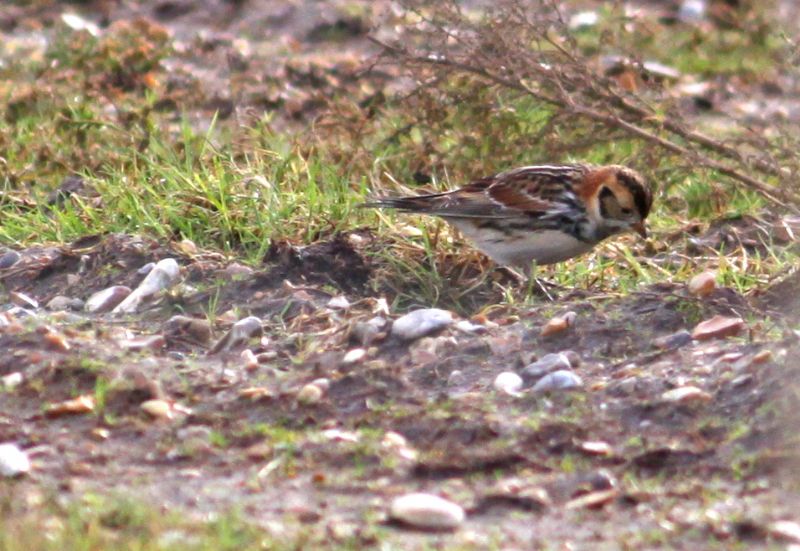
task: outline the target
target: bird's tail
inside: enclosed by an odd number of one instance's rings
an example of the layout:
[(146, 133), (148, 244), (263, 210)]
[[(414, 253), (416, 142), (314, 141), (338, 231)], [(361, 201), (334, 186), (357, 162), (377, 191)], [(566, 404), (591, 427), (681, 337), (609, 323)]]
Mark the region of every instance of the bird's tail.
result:
[(448, 192), (408, 197), (377, 197), (358, 206), (362, 208), (388, 208), (397, 209), (406, 212), (428, 212), (432, 210), (436, 210), (440, 205), (442, 199)]

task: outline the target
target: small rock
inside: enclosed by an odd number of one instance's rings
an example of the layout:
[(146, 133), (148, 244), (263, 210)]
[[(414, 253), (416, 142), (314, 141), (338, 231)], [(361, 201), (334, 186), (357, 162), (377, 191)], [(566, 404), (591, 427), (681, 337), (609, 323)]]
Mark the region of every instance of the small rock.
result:
[(563, 315), (555, 317), (548, 321), (542, 328), (540, 332), (540, 336), (545, 337), (559, 333), (564, 331), (573, 325), (577, 317), (575, 312), (570, 311)]
[(679, 402), (683, 403), (694, 402), (706, 402), (712, 399), (711, 395), (697, 387), (693, 386), (683, 386), (667, 391), (662, 394), (661, 399), (668, 402)]
[(559, 370), (568, 370), (572, 367), (575, 367), (570, 360), (570, 356), (563, 352), (551, 353), (547, 354), (538, 360), (530, 364), (523, 369), (521, 373), (522, 378), (526, 383), (530, 384), (538, 380), (547, 374)]
[(0, 476), (7, 477), (14, 477), (22, 475), (30, 471), (31, 464), (27, 454), (14, 444), (10, 443), (0, 444)]
[(321, 436), (327, 440), (332, 441), (355, 443), (358, 443), (360, 439), (358, 434), (350, 431), (346, 431), (336, 428), (322, 430)]
[(619, 495), (620, 491), (617, 487), (611, 489), (591, 492), (584, 494), (569, 501), (564, 506), (566, 510), (587, 508), (594, 509), (602, 507), (615, 499)]
[(609, 456), (613, 454), (613, 449), (607, 442), (601, 441), (585, 441), (580, 444), (579, 449), (587, 455), (604, 456)]
[(705, 0), (682, 0), (678, 13), (678, 18), (682, 21), (688, 23), (697, 23), (702, 21), (705, 17), (707, 5)]
[(784, 520), (780, 521), (775, 521), (770, 523), (767, 528), (772, 537), (785, 541), (790, 541), (796, 543), (800, 543), (800, 525), (796, 522), (788, 520)]
[(253, 401), (261, 400), (261, 399), (274, 397), (274, 393), (269, 389), (265, 387), (248, 387), (239, 391), (239, 396), (243, 398), (247, 398)]
[(487, 328), (485, 325), (474, 323), (469, 320), (460, 320), (455, 324), (455, 328), (460, 331), (465, 333), (472, 334), (479, 334), (487, 332)]
[(6, 390), (12, 390), (18, 386), (23, 382), (23, 376), (21, 372), (13, 372), (0, 377), (0, 387)]
[(385, 338), (386, 334), (384, 330), (388, 323), (386, 319), (376, 316), (365, 322), (356, 322), (351, 329), (350, 334), (351, 340), (363, 346), (368, 346), (374, 342)]
[(570, 17), (568, 25), (571, 30), (586, 28), (595, 26), (599, 20), (599, 16), (597, 12), (593, 11), (583, 11), (574, 14)]
[(699, 297), (704, 297), (712, 293), (717, 287), (717, 274), (712, 271), (705, 271), (691, 278), (688, 284), (688, 290), (691, 295)]
[(773, 357), (772, 351), (768, 349), (764, 349), (753, 355), (750, 361), (750, 365), (759, 365), (771, 361)]
[(241, 352), (240, 356), (243, 362), (245, 370), (250, 371), (256, 370), (259, 366), (259, 362), (256, 356), (251, 349), (246, 349)]
[(251, 339), (263, 335), (263, 330), (261, 321), (258, 317), (250, 316), (234, 323), (228, 333), (224, 336), (209, 350), (208, 354), (212, 355), (219, 352), (228, 350), (244, 344)]
[(70, 350), (71, 346), (64, 335), (52, 331), (48, 331), (43, 335), (42, 339), (49, 349), (61, 352), (66, 352)]
[(417, 310), (409, 313), (396, 320), (392, 326), (391, 330), (391, 334), (399, 339), (408, 341), (417, 339), (443, 329), (453, 323), (453, 316), (451, 312), (445, 310), (433, 308)]
[(198, 253), (198, 247), (191, 239), (185, 238), (176, 245), (177, 249), (184, 254), (191, 257)]
[(89, 395), (83, 395), (73, 399), (54, 404), (50, 404), (46, 406), (44, 412), (46, 416), (51, 418), (58, 417), (65, 415), (71, 415), (87, 413), (94, 411), (95, 407), (95, 400), (93, 396)]
[(466, 382), (466, 378), (464, 374), (461, 370), (454, 370), (448, 375), (447, 384), (449, 386), (458, 386), (463, 384)]
[(0, 270), (9, 268), (15, 264), (21, 259), (21, 255), (17, 252), (12, 250), (0, 255)]
[(357, 348), (349, 351), (343, 356), (342, 363), (345, 365), (351, 365), (357, 363), (361, 361), (366, 357), (367, 353), (365, 349), (361, 348)]
[(239, 280), (244, 278), (250, 275), (254, 272), (253, 268), (236, 262), (233, 262), (224, 268), (224, 273), (235, 280)]
[(311, 405), (319, 402), (322, 398), (324, 394), (323, 390), (320, 386), (310, 383), (303, 386), (298, 392), (296, 397), (299, 403), (306, 405)]
[(142, 336), (129, 339), (123, 340), (118, 343), (121, 348), (130, 352), (155, 351), (162, 349), (166, 346), (166, 339), (161, 335), (150, 335), (146, 336)]
[(658, 338), (653, 341), (655, 346), (658, 348), (666, 350), (671, 349), (678, 349), (692, 342), (692, 336), (687, 330), (682, 330), (675, 333)]
[(390, 517), (413, 527), (428, 529), (451, 530), (456, 528), (464, 522), (465, 514), (463, 508), (454, 503), (435, 495), (423, 493), (412, 493), (395, 498), (392, 502), (390, 508)]
[(80, 299), (76, 298), (72, 298), (60, 295), (54, 297), (47, 303), (46, 308), (53, 311), (64, 310), (82, 310), (84, 306), (84, 302)]
[(582, 387), (583, 383), (582, 379), (572, 371), (566, 370), (559, 370), (548, 374), (541, 378), (532, 388), (533, 392), (559, 390), (565, 390)]
[(187, 342), (192, 344), (205, 345), (211, 340), (211, 326), (208, 320), (204, 318), (196, 318), (180, 315), (174, 315), (161, 326), (161, 332), (168, 342), (172, 343), (179, 342)]
[(94, 427), (90, 432), (91, 436), (95, 439), (101, 441), (107, 440), (111, 435), (110, 430), (102, 427)]
[(131, 292), (130, 288), (126, 286), (113, 286), (92, 294), (86, 302), (84, 308), (87, 312), (94, 313), (102, 313), (109, 312), (122, 302)]
[(131, 313), (136, 311), (142, 301), (153, 296), (157, 293), (170, 287), (176, 283), (180, 274), (180, 268), (177, 262), (173, 258), (168, 258), (160, 261), (152, 268), (138, 287), (113, 309), (112, 313)]
[(493, 386), (495, 390), (513, 396), (520, 396), (520, 391), (523, 385), (523, 379), (518, 374), (511, 372), (503, 372), (498, 374), (494, 381)]
[(346, 310), (350, 308), (350, 303), (344, 295), (340, 295), (331, 298), (328, 302), (327, 305), (328, 308), (340, 310)]
[(717, 315), (710, 319), (702, 322), (697, 325), (692, 332), (692, 338), (699, 340), (705, 340), (713, 338), (723, 338), (737, 335), (746, 329), (746, 324), (742, 318), (734, 317), (728, 317)]
[(173, 409), (170, 403), (165, 400), (157, 399), (148, 400), (140, 404), (140, 409), (141, 409), (150, 416), (157, 419), (171, 419), (174, 417), (173, 413)]

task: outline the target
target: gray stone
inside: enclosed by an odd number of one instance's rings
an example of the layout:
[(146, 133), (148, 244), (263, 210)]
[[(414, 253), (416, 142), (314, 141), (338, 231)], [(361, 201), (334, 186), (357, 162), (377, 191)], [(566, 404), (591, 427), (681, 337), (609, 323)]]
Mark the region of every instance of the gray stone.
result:
[(582, 379), (572, 371), (566, 370), (559, 370), (548, 374), (541, 378), (533, 387), (533, 392), (557, 390), (566, 390), (583, 387), (583, 383)]
[(408, 341), (417, 339), (443, 329), (447, 327), (453, 323), (453, 317), (451, 312), (441, 309), (432, 308), (417, 310), (409, 313), (396, 320), (392, 326), (391, 334), (399, 339)]
[(0, 255), (0, 270), (4, 269), (9, 268), (15, 264), (20, 260), (21, 256), (18, 252), (12, 250)]

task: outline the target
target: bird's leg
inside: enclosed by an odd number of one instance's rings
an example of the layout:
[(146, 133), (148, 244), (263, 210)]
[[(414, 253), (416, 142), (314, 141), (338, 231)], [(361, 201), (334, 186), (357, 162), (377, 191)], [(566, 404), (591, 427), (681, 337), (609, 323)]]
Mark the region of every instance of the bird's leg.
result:
[(511, 278), (518, 285), (519, 289), (525, 293), (525, 296), (531, 296), (534, 286), (538, 289), (539, 293), (552, 302), (556, 299), (549, 293), (546, 287), (547, 283), (534, 276), (535, 269), (533, 264), (523, 268), (523, 273), (520, 273), (516, 270), (508, 266), (502, 266), (498, 269)]

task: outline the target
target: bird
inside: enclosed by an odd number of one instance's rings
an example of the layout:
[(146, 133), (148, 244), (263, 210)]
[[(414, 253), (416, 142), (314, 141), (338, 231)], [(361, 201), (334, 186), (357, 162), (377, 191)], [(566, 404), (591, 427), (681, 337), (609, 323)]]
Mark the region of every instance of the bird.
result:
[(385, 208), (440, 217), (456, 228), (482, 252), (502, 267), (521, 268), (529, 277), (533, 265), (544, 265), (558, 263), (587, 253), (606, 238), (632, 230), (647, 239), (646, 221), (652, 207), (653, 193), (647, 182), (636, 170), (620, 165), (579, 164), (523, 166), (478, 179), (455, 190), (414, 196), (378, 197), (360, 206), (374, 208)]

